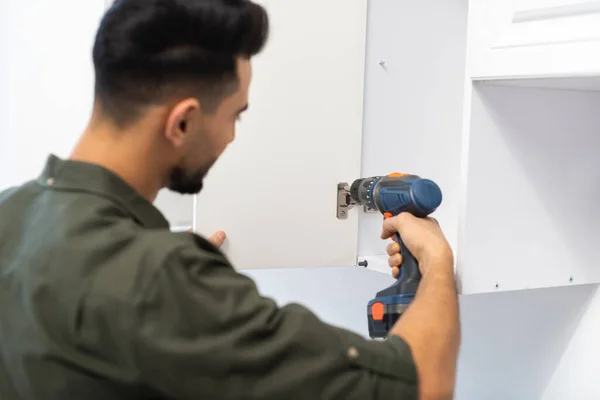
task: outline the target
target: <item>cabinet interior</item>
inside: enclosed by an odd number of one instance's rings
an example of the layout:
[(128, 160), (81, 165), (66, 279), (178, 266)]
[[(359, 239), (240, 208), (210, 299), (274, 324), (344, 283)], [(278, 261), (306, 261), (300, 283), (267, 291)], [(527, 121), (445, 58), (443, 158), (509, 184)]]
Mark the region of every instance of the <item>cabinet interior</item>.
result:
[(532, 81), (476, 82), (473, 87), (467, 154), (468, 160), (464, 236), (459, 248), (459, 275), (462, 294), (591, 283), (600, 282), (600, 271), (598, 259), (598, 241), (600, 237), (600, 213), (597, 208), (600, 201), (600, 96), (598, 79), (588, 80), (596, 85), (581, 90), (582, 81), (564, 79), (551, 82), (555, 90), (547, 90), (547, 80)]

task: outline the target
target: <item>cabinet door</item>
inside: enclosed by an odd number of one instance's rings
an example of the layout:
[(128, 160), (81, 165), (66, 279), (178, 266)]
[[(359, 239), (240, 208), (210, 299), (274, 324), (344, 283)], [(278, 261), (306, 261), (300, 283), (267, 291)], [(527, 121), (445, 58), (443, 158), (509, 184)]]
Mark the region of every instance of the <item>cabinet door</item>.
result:
[(249, 110), (238, 126), (236, 140), (217, 163), (207, 178), (203, 192), (198, 196), (196, 230), (207, 235), (218, 229), (224, 229), (229, 236), (224, 249), (237, 268), (276, 268), (350, 265), (356, 263), (358, 210), (351, 210), (348, 220), (339, 220), (336, 216), (337, 184), (343, 181), (351, 182), (360, 175), (367, 0), (262, 0), (270, 15), (272, 27), (270, 40), (264, 52), (253, 61), (254, 78), (251, 90)]
[(470, 75), (474, 78), (541, 77), (600, 74), (600, 1), (580, 0), (471, 0), (469, 15), (469, 63)]

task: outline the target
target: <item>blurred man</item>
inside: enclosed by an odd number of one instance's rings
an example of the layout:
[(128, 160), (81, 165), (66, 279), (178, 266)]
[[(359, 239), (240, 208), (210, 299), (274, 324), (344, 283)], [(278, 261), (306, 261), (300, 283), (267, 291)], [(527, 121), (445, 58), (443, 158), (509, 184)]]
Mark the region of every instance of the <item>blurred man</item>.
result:
[[(280, 309), (273, 301), (261, 296), (252, 280), (237, 273), (219, 250), (208, 241), (192, 233), (171, 233), (163, 215), (151, 204), (164, 187), (183, 194), (199, 193), (206, 173), (235, 136), (236, 121), (248, 107), (252, 57), (262, 50), (268, 35), (268, 17), (263, 8), (247, 0), (117, 0), (101, 21), (93, 52), (96, 77), (94, 110), (89, 124), (67, 161), (51, 155), (39, 178), (0, 194), (0, 396), (1, 400), (134, 399), (417, 399), (451, 399), (460, 334), (452, 252), (435, 221), (404, 215), (385, 221), (382, 239), (399, 232), (422, 266), (423, 279), (415, 300), (385, 341), (368, 341), (358, 335), (320, 322), (311, 311), (294, 304)], [(395, 277), (401, 262), (397, 243), (387, 248)]]

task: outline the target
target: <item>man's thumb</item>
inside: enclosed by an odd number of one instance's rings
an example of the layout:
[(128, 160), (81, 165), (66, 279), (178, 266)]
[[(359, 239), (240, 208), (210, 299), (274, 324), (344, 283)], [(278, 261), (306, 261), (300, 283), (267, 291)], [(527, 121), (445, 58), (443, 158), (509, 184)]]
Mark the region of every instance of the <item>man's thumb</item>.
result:
[(394, 234), (399, 233), (399, 227), (404, 226), (410, 219), (415, 218), (412, 214), (404, 212), (394, 217), (385, 219), (381, 235), (381, 238), (385, 240), (393, 236)]
[(381, 235), (381, 239), (388, 239), (394, 235), (396, 232), (397, 234), (396, 221), (397, 217), (393, 217), (391, 218), (386, 218), (384, 221)]
[(226, 239), (226, 233), (220, 230), (215, 233), (208, 239), (215, 247), (219, 248), (222, 246)]

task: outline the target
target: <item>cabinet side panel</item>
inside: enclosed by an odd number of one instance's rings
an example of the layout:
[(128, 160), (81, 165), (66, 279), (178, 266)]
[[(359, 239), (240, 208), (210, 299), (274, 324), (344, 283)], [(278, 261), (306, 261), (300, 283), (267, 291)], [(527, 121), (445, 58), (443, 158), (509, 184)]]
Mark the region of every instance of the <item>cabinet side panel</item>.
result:
[[(382, 175), (394, 172), (414, 173), (434, 180), (441, 186), (444, 197), (443, 204), (435, 214), (453, 247), (456, 249), (458, 213), (460, 191), (461, 132), (465, 65), (467, 2), (463, 0), (425, 0), (409, 4), (391, 0), (380, 0), (370, 3), (367, 42), (365, 112), (362, 176)], [(366, 257), (385, 254), (385, 244), (380, 239), (382, 216), (378, 214), (361, 214), (359, 234), (359, 256)]]

